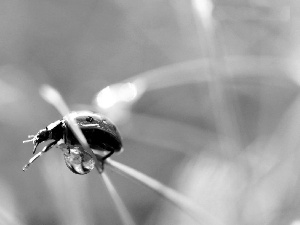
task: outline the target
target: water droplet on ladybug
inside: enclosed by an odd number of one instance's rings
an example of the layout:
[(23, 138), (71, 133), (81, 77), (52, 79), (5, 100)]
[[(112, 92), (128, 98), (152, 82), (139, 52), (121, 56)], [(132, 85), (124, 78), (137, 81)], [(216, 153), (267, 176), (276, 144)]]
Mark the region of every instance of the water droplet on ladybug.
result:
[(84, 151), (80, 150), (79, 151), (79, 147), (71, 147), (73, 148), (64, 149), (64, 156), (65, 162), (67, 166), (73, 173), (83, 175), (88, 173), (94, 168), (95, 164), (95, 162), (91, 155)]

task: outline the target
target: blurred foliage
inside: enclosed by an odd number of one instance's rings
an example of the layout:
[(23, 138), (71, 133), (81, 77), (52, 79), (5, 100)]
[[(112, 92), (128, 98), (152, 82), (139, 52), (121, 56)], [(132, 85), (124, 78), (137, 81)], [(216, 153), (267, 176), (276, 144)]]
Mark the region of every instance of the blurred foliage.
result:
[[(299, 55), (299, 19), (295, 16), (299, 10), (299, 3), (280, 0), (208, 1), (165, 1), (135, 1), (59, 0), (55, 1), (39, 0), (1, 0), (0, 5), (0, 154), (0, 199), (0, 219), (3, 224), (121, 224), (103, 184), (96, 173), (82, 177), (71, 174), (64, 164), (61, 153), (56, 148), (38, 161), (24, 174), (22, 168), (31, 155), (32, 145), (22, 143), (26, 138), (61, 117), (54, 108), (43, 101), (37, 92), (41, 84), (48, 83), (58, 89), (71, 107), (77, 104), (90, 105), (96, 93), (109, 84), (121, 81), (134, 75), (153, 69), (192, 60), (208, 59), (211, 63), (194, 72), (205, 78), (201, 83), (188, 84), (147, 92), (134, 107), (130, 121), (119, 126), (124, 138), (125, 151), (114, 159), (139, 170), (181, 191), (198, 202), (226, 224), (296, 224), (299, 219), (299, 121), (299, 67), (297, 62)], [(107, 170), (119, 193), (138, 224), (194, 224), (154, 193)]]

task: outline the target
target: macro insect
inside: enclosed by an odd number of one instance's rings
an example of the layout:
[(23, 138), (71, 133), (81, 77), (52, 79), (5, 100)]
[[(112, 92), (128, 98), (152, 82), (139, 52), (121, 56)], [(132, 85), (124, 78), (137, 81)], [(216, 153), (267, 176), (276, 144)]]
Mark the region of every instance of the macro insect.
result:
[[(36, 151), (38, 145), (45, 141), (54, 140), (44, 147), (42, 151), (33, 156), (29, 161), (29, 163), (24, 166), (23, 171), (24, 171), (38, 158), (56, 145), (64, 152), (64, 159), (67, 166), (73, 173), (82, 175), (90, 172), (94, 167), (95, 163), (92, 156), (87, 152), (85, 152), (70, 127), (70, 122), (65, 115), (62, 120), (58, 120), (50, 124), (44, 129), (40, 130), (36, 135), (29, 135), (30, 140), (25, 140), (23, 143), (32, 141), (34, 146), (33, 151), (33, 155)], [(122, 142), (121, 137), (115, 125), (106, 118), (96, 113), (85, 111), (71, 112), (69, 115), (75, 121), (85, 137), (90, 147), (93, 151), (98, 151), (104, 156), (100, 159), (103, 161), (116, 152), (120, 152), (122, 149)]]

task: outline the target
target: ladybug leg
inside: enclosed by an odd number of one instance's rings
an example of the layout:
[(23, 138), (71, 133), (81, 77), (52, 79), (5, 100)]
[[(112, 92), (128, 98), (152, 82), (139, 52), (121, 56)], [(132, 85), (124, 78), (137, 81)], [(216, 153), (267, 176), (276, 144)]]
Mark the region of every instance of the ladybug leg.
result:
[(110, 152), (106, 155), (104, 157), (103, 156), (101, 160), (103, 161), (108, 158), (115, 153), (113, 152), (115, 151), (112, 151)]
[(30, 165), (38, 158), (46, 152), (55, 145), (57, 144), (58, 140), (56, 140), (52, 142), (43, 148), (43, 150), (35, 155), (29, 160), (28, 164), (27, 164), (23, 167), (23, 171), (27, 170)]

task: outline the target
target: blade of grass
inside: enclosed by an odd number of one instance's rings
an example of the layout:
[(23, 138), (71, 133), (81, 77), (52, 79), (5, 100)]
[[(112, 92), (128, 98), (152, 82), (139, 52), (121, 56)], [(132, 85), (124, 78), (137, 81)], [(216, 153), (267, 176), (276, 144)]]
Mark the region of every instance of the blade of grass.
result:
[(200, 207), (195, 203), (189, 199), (185, 196), (172, 189), (168, 187), (156, 180), (134, 169), (110, 159), (106, 159), (105, 162), (108, 165), (114, 170), (122, 175), (134, 180), (143, 185), (151, 189), (166, 199), (174, 205), (183, 211), (200, 224), (213, 225), (222, 225), (223, 223)]
[(101, 175), (108, 191), (114, 203), (119, 215), (120, 215), (121, 221), (122, 221), (124, 225), (135, 225), (135, 223), (119, 195), (118, 194), (114, 186), (105, 172), (102, 172)]
[[(230, 96), (226, 90), (226, 86), (222, 80), (225, 73), (229, 78), (233, 78), (233, 76), (228, 69), (228, 65), (225, 59), (226, 55), (224, 54), (221, 41), (217, 37), (216, 28), (217, 22), (213, 17), (214, 4), (212, 0), (204, 0), (202, 1), (192, 0), (191, 3), (194, 22), (199, 39), (199, 44), (203, 49), (204, 54), (207, 55), (209, 64), (207, 68), (209, 76), (209, 94), (216, 127), (218, 131), (218, 134), (227, 134), (222, 137), (218, 137), (221, 148), (222, 146), (222, 142), (230, 143), (234, 142), (234, 146), (241, 146), (240, 139), (241, 141), (241, 133), (239, 125), (239, 117), (241, 113), (237, 105), (238, 100), (234, 91)], [(218, 67), (214, 66), (215, 62), (219, 65)], [(232, 90), (235, 90), (233, 86)]]
[[(241, 76), (241, 72), (243, 72), (243, 77), (248, 77), (257, 76), (258, 69), (263, 75), (272, 77), (274, 74), (268, 70), (273, 69), (275, 70), (282, 67), (286, 68), (286, 65), (289, 65), (290, 71), (298, 70), (299, 63), (295, 60), (291, 59), (277, 58), (265, 56), (260, 56), (259, 58), (252, 56), (236, 55), (238, 56), (226, 56), (224, 59), (224, 63), (216, 60), (212, 61), (211, 58), (201, 58), (168, 65), (155, 69), (140, 73), (124, 80), (118, 83), (131, 83), (135, 85), (138, 93), (148, 91), (197, 82), (211, 82), (211, 72), (208, 68), (213, 67), (222, 70), (227, 69), (228, 73), (223, 73), (221, 78), (237, 78)], [(294, 81), (296, 80), (299, 84), (299, 80), (296, 76), (295, 73), (292, 72), (285, 75)], [(273, 81), (268, 79), (268, 83)], [(231, 67), (223, 67), (227, 65)], [(274, 65), (278, 65), (275, 68)]]

